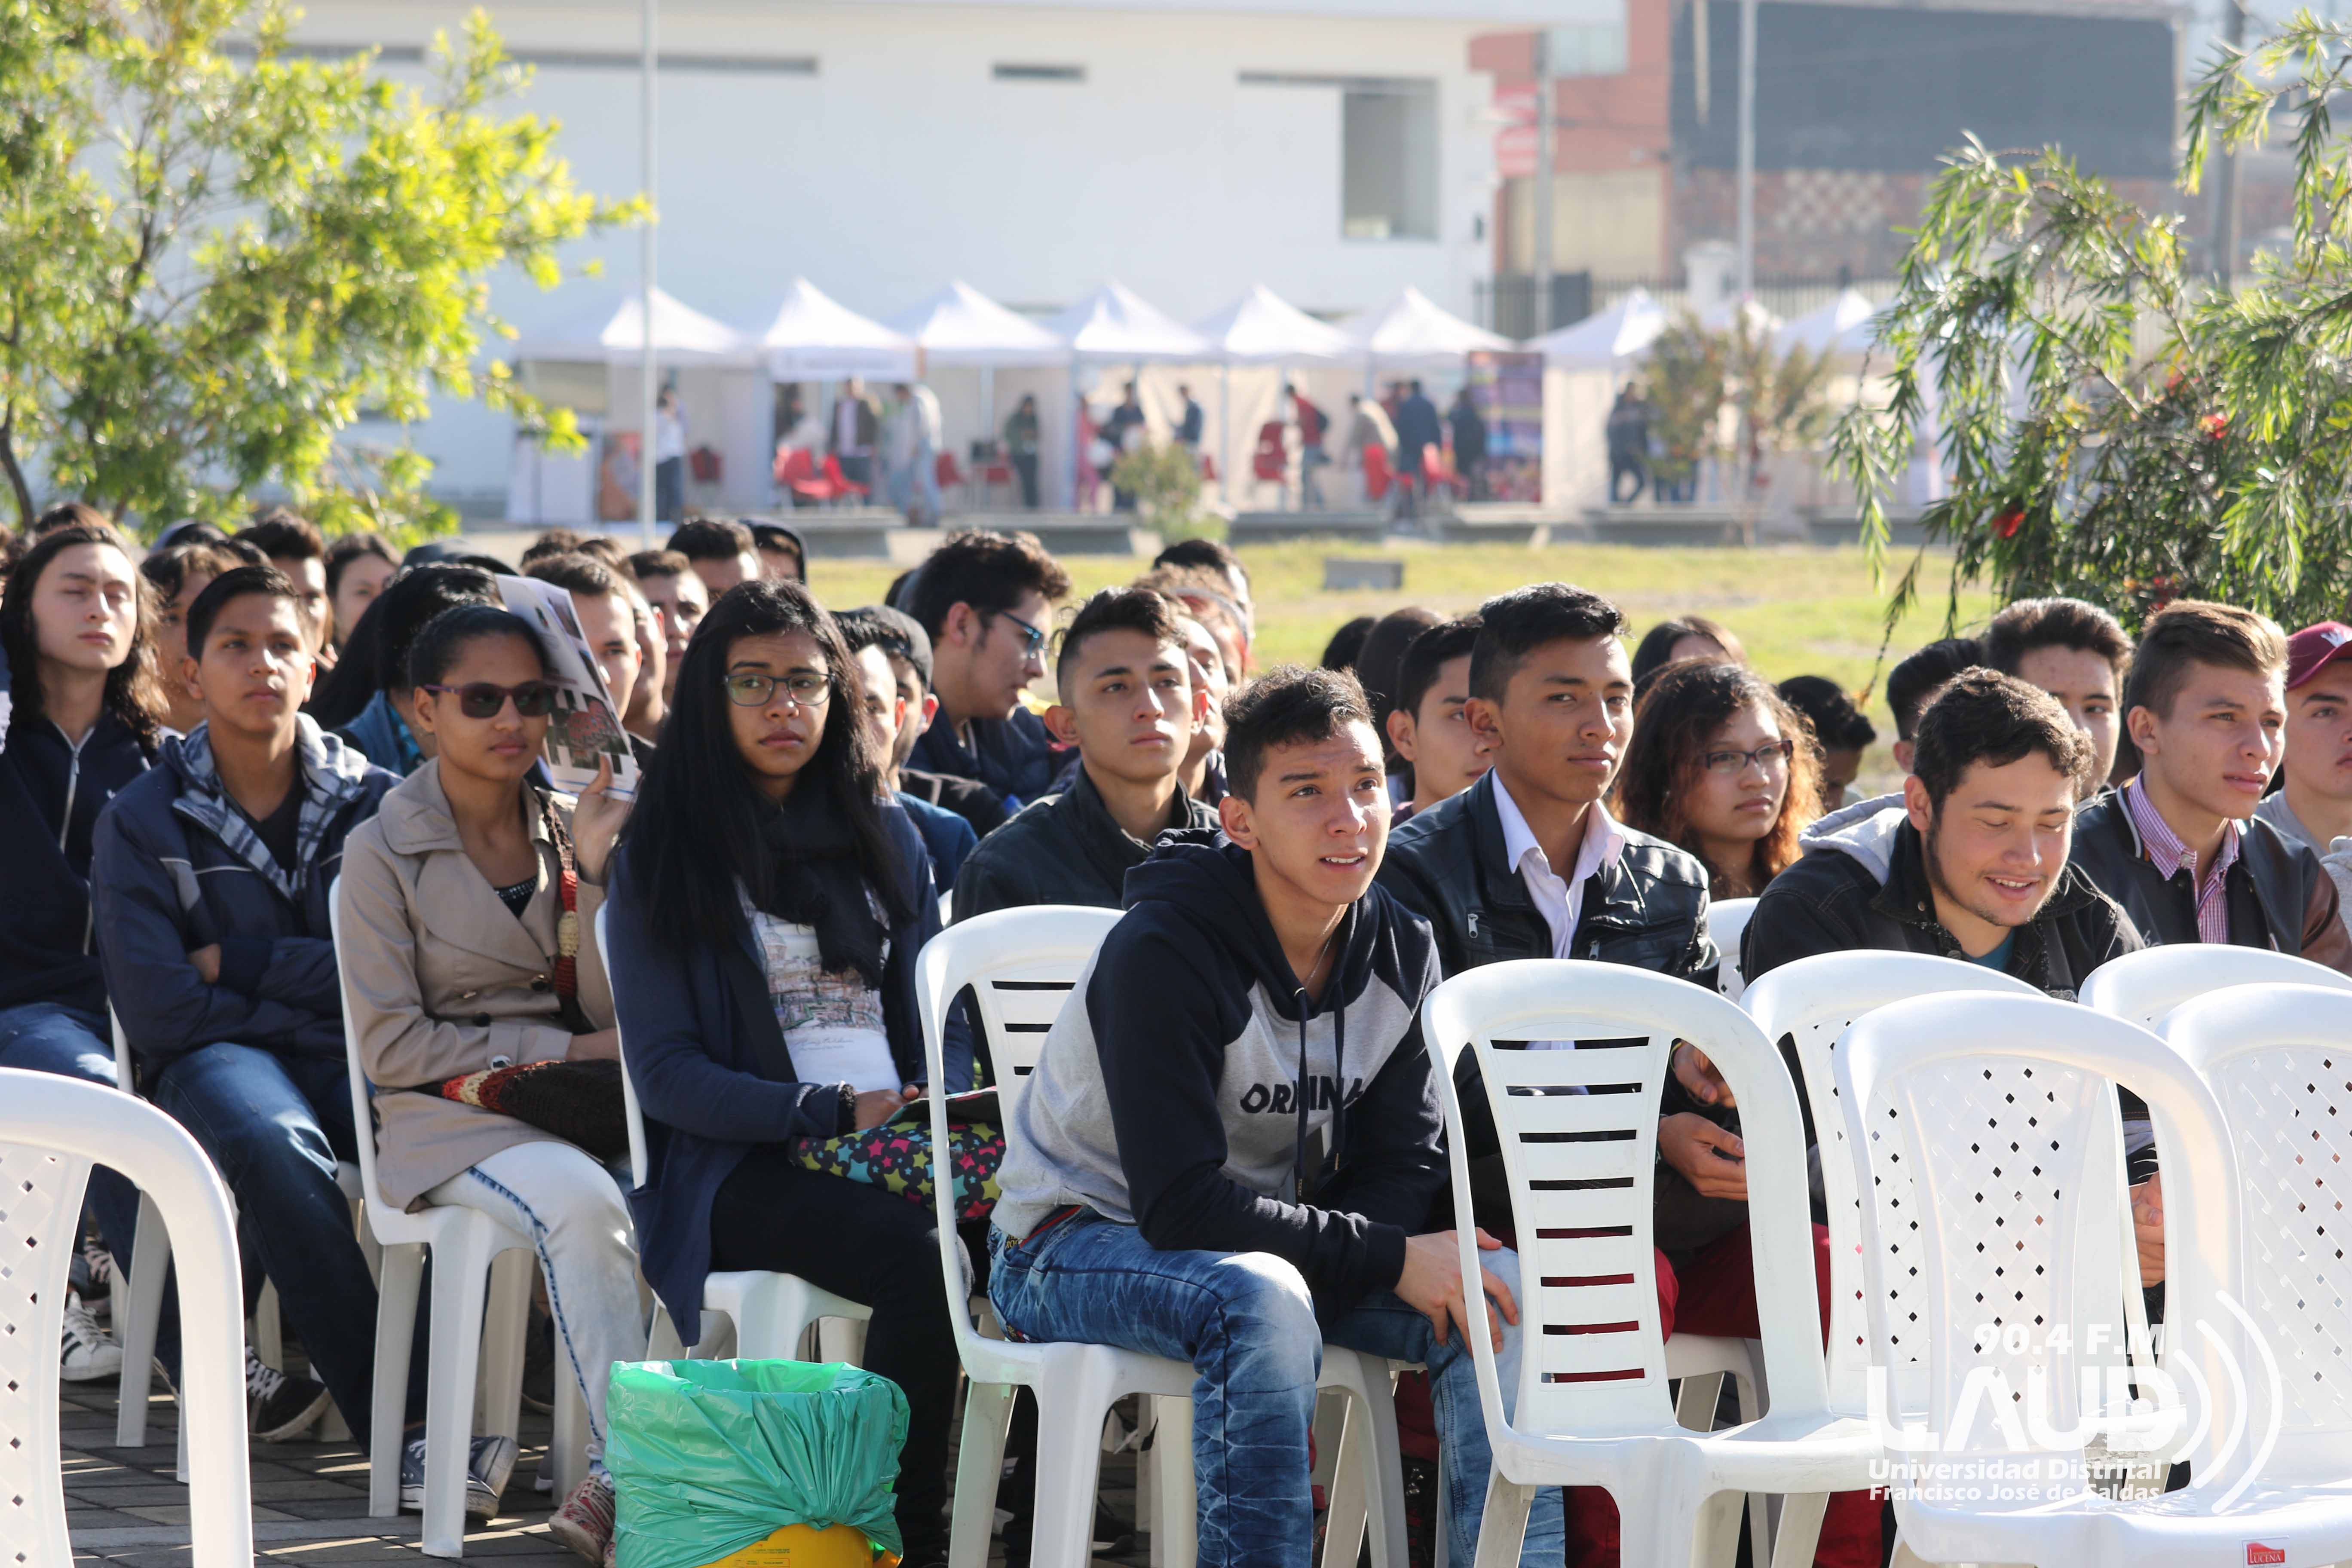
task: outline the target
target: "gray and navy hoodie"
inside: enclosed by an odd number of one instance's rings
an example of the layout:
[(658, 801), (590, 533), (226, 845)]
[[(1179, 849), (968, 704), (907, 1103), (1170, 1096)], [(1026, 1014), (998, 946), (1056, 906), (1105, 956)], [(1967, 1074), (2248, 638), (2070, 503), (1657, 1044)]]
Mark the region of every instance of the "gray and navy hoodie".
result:
[(1407, 1237), (1418, 1230), (1444, 1177), (1441, 1113), (1418, 1023), (1421, 1001), (1441, 978), (1430, 930), (1376, 885), (1349, 910), (1339, 930), (1338, 963), (1319, 1002), (1307, 1004), (1257, 896), (1249, 853), (1203, 830), (1171, 834), (1125, 879), (1126, 911), (1079, 979), (1010, 1119), (995, 1225), (1018, 1238), (1072, 1206), (1136, 1226), (1157, 1249), (1273, 1253), (1298, 1268), (1326, 1321), (1399, 1279)]

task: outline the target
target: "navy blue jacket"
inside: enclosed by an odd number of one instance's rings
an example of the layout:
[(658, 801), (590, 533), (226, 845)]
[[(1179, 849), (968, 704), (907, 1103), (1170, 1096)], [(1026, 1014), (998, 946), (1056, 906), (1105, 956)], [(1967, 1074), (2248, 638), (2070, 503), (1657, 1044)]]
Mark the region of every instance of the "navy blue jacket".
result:
[(972, 825), (957, 812), (901, 790), (895, 793), (896, 803), (906, 811), (923, 841), (930, 858), (936, 892), (942, 896), (950, 891), (964, 861), (978, 845), (978, 836)]
[(0, 750), (0, 1009), (47, 1001), (100, 1014), (108, 1003), (100, 961), (93, 946), (89, 877), (95, 825), (109, 799), (147, 772), (152, 758), (136, 735), (111, 714), (101, 716), (77, 749), (52, 722), (21, 718), (10, 726)]
[(1006, 801), (1009, 813), (1050, 793), (1065, 757), (1056, 752), (1042, 720), (1024, 707), (1004, 721), (973, 720), (970, 726), (973, 744), (965, 747), (942, 713), (917, 741), (907, 764), (919, 770), (976, 780)]
[[(204, 724), (184, 739), (167, 740), (157, 766), (121, 794), (99, 822), (93, 864), (100, 949), (117, 1015), (142, 1071), (152, 1073), (202, 1047), (232, 1042), (283, 1055), (341, 1059), (345, 1050), (341, 994), (329, 921), (330, 896), (349, 832), (374, 815), (383, 797), (399, 780), (302, 716), (299, 745), (302, 791), (296, 867), (280, 868), (221, 787)], [(186, 957), (191, 951), (215, 943), (221, 948), (219, 981), (209, 984)]]
[[(723, 950), (697, 943), (685, 952), (655, 941), (625, 843), (610, 879), (604, 908), (608, 969), (629, 1078), (646, 1121), (647, 1163), (645, 1183), (629, 1194), (639, 1238), (641, 1268), (688, 1344), (698, 1340), (701, 1289), (711, 1258), (710, 1210), (719, 1187), (754, 1145), (842, 1134), (839, 1085), (772, 1079), (760, 1075), (760, 1061), (786, 1059), (763, 966), (747, 921)], [(926, 1082), (925, 1056), (915, 995), (915, 963), (921, 948), (940, 929), (938, 905), (919, 836), (903, 810), (885, 809), (885, 824), (901, 856), (904, 897), (916, 914), (892, 928), (882, 991), (886, 1026), (893, 1058), (905, 1082)], [(946, 1062), (951, 1089), (970, 1083), (969, 1049)]]

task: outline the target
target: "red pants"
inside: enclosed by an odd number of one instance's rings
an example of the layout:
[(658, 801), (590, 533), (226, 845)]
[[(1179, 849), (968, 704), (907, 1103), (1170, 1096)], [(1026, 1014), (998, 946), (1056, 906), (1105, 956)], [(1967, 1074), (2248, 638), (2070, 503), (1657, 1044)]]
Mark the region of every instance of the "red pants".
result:
[[(1656, 1254), (1656, 1279), (1662, 1331), (1670, 1338), (1677, 1328), (1699, 1335), (1754, 1339), (1759, 1332), (1748, 1228), (1743, 1225), (1697, 1254), (1680, 1277), (1663, 1253)], [(1817, 1568), (1879, 1568), (1881, 1558), (1881, 1510), (1877, 1497), (1870, 1491), (1835, 1493), (1829, 1499), (1815, 1560)], [(1617, 1568), (1619, 1558), (1619, 1509), (1604, 1488), (1569, 1488), (1566, 1510), (1566, 1568)], [(1819, 1310), (1825, 1337), (1831, 1300), (1829, 1240), (1825, 1226), (1814, 1226), (1813, 1234)]]

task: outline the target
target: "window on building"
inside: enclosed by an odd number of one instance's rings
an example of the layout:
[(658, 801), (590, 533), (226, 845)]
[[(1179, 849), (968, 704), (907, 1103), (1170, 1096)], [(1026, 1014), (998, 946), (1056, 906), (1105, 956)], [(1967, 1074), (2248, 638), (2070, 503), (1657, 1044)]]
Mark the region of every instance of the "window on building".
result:
[(1078, 83), (1087, 79), (1084, 66), (1030, 63), (996, 63), (992, 69), (994, 79), (1007, 81)]
[(1436, 99), (1433, 83), (1392, 81), (1348, 85), (1342, 91), (1342, 220), (1345, 237), (1362, 240), (1434, 239), (1438, 231), (1438, 155)]

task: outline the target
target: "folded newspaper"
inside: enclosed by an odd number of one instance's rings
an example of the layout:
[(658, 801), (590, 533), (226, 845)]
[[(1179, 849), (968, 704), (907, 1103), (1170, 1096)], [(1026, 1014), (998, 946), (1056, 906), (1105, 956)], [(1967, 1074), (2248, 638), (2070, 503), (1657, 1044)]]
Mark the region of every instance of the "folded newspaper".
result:
[(549, 679), (558, 690), (556, 708), (543, 745), (550, 775), (557, 789), (575, 795), (593, 783), (600, 761), (609, 758), (613, 766), (612, 796), (633, 799), (640, 774), (620, 718), (584, 635), (569, 590), (530, 577), (501, 575), (496, 578), (504, 606), (538, 627), (549, 661)]

